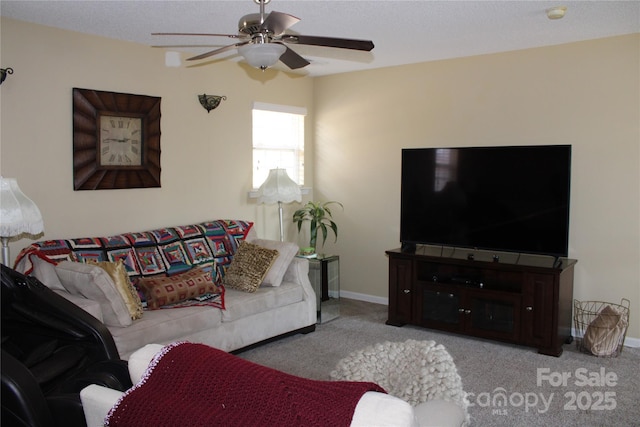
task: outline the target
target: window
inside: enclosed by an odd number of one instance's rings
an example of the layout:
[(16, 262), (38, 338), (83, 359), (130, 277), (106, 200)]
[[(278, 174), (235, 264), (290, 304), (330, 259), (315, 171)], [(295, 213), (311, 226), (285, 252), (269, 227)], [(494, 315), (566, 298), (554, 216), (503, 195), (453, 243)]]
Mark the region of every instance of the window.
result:
[(456, 150), (446, 149), (436, 149), (436, 157), (435, 161), (436, 165), (435, 172), (435, 178), (434, 187), (437, 192), (444, 190), (445, 187), (448, 182), (453, 182), (457, 181), (457, 168), (458, 158)]
[(253, 187), (258, 188), (266, 179), (270, 169), (279, 168), (286, 169), (291, 179), (300, 185), (304, 185), (304, 120), (306, 113), (305, 108), (259, 103), (255, 103), (253, 109)]

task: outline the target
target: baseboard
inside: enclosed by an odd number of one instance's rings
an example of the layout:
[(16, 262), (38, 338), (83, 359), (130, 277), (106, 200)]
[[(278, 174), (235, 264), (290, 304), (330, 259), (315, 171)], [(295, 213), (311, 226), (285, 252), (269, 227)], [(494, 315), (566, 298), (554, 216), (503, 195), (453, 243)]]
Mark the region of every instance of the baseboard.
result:
[[(388, 298), (373, 296), (372, 295), (340, 290), (340, 297), (351, 299), (380, 304), (384, 305), (388, 305)], [(640, 348), (640, 338), (636, 338), (627, 336), (624, 343), (626, 347), (636, 348)], [(574, 337), (578, 336), (575, 329), (572, 329), (572, 333)]]
[(342, 291), (341, 289), (340, 293), (340, 297), (356, 300), (379, 304), (388, 305), (388, 298), (379, 297), (370, 295), (347, 291)]
[(640, 348), (640, 338), (626, 337), (624, 343), (624, 345), (629, 347), (636, 348)]

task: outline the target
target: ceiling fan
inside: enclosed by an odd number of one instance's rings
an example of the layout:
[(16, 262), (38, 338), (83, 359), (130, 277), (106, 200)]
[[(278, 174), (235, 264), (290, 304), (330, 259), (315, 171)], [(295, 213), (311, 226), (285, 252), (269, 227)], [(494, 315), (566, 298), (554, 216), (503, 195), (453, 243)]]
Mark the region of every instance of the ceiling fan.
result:
[(367, 51), (371, 51), (375, 45), (369, 40), (363, 40), (301, 35), (285, 33), (289, 28), (301, 20), (297, 17), (284, 13), (273, 11), (265, 15), (264, 7), (271, 0), (252, 0), (260, 6), (260, 13), (249, 14), (242, 17), (238, 24), (239, 29), (237, 34), (193, 33), (152, 33), (152, 35), (191, 36), (204, 36), (225, 37), (237, 39), (240, 41), (187, 59), (188, 60), (201, 60), (237, 48), (239, 52), (251, 66), (264, 70), (274, 65), (280, 60), (291, 69), (296, 69), (304, 67), (310, 64), (307, 60), (288, 47), (287, 44), (298, 44)]

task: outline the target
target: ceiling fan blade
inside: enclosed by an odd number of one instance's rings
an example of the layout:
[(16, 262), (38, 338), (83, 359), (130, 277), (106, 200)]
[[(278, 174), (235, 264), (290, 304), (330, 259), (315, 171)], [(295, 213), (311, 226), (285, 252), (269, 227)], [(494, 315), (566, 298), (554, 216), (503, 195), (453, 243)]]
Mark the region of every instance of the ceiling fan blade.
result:
[(374, 48), (373, 42), (369, 40), (348, 39), (316, 36), (294, 35), (287, 35), (282, 36), (282, 41), (289, 43), (293, 43), (311, 45), (357, 50), (370, 51)]
[(275, 11), (271, 11), (268, 15), (260, 27), (261, 30), (267, 30), (271, 32), (275, 35), (279, 35), (289, 28), (301, 20), (294, 16), (288, 14)]
[(242, 36), (240, 35), (228, 34), (206, 33), (189, 33), (169, 32), (162, 32), (158, 33), (151, 33), (151, 35), (156, 35), (165, 36), (163, 35), (172, 36), (210, 36), (219, 37), (238, 38)]
[(281, 61), (291, 69), (295, 69), (302, 68), (310, 64), (307, 60), (288, 47), (285, 46), (286, 50), (280, 58), (280, 62)]
[(202, 44), (182, 44), (180, 45), (153, 45), (150, 47), (155, 48), (191, 48), (210, 47), (221, 47), (221, 45), (217, 44), (206, 45)]
[(247, 42), (243, 42), (226, 46), (221, 48), (217, 49), (189, 58), (186, 59), (189, 60), (187, 61), (204, 59), (232, 49), (236, 48), (245, 44), (249, 43), (248, 40)]

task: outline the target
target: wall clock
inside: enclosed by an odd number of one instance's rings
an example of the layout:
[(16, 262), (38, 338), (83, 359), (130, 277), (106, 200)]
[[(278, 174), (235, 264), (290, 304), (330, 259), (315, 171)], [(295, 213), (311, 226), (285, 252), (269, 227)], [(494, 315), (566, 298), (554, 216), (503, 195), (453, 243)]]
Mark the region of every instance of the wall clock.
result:
[(160, 97), (73, 88), (73, 156), (74, 190), (91, 190), (160, 187), (161, 168), (160, 163), (160, 116)]

